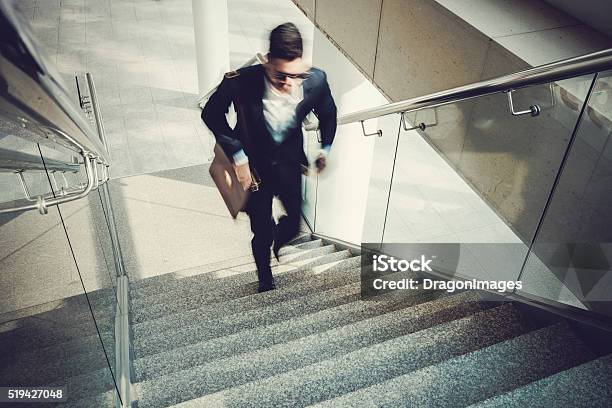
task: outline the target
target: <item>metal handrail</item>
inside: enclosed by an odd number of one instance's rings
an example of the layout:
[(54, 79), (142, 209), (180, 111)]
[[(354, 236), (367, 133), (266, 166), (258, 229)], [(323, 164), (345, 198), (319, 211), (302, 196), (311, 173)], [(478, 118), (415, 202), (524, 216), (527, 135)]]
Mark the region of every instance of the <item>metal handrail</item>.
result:
[[(85, 147), (65, 132), (55, 127), (39, 125), (40, 128), (55, 135), (59, 135), (64, 140), (68, 141), (80, 150), (80, 154), (83, 158), (83, 162), (85, 167), (87, 182), (75, 188), (57, 190), (52, 186), (52, 192), (36, 197), (31, 197), (23, 178), (23, 170), (30, 165), (23, 160), (19, 163), (12, 163), (13, 167), (21, 167), (17, 172), (21, 182), (25, 195), (25, 200), (29, 203), (24, 205), (16, 205), (6, 208), (0, 208), (0, 214), (24, 211), (38, 209), (41, 214), (47, 214), (49, 207), (80, 199), (86, 196), (93, 190), (97, 190), (99, 186), (104, 184), (109, 180), (108, 169), (109, 165), (104, 157), (98, 154), (87, 151)], [(56, 161), (51, 162), (54, 168), (45, 167), (47, 163), (45, 162), (41, 169), (40, 165), (35, 169), (39, 170), (56, 171)], [(107, 151), (104, 134), (104, 127), (98, 124), (98, 132), (101, 128), (101, 141), (104, 142), (104, 151)], [(102, 179), (99, 178), (98, 165), (102, 165)], [(98, 110), (96, 113), (96, 120), (102, 121)], [(70, 171), (75, 171), (72, 167)], [(97, 97), (95, 101), (97, 106)], [(92, 79), (90, 75), (88, 79)]]
[[(265, 57), (261, 53), (257, 53), (256, 55), (251, 58), (239, 68), (244, 68), (252, 65), (257, 62), (261, 64), (265, 63), (266, 61)], [(205, 102), (216, 90), (218, 85), (215, 85), (212, 89), (205, 94), (199, 99), (198, 104), (202, 109), (203, 107)]]
[[(554, 62), (507, 75), (414, 98), (398, 102), (391, 103), (339, 116), (337, 121), (338, 125), (364, 121), (396, 113), (402, 113), (436, 107), (492, 94), (511, 91), (528, 86), (544, 84), (612, 69), (612, 48), (601, 51)], [(304, 128), (309, 131), (318, 129), (318, 123), (312, 123)]]
[[(121, 250), (119, 240), (113, 208), (110, 199), (110, 193), (108, 185), (104, 184), (102, 191), (102, 197), (106, 211), (107, 220), (109, 228), (114, 256), (116, 270), (118, 271), (118, 276), (125, 276), (126, 274), (123, 263)], [(95, 89), (95, 83), (92, 75), (87, 72), (86, 78), (90, 95), (90, 101), (92, 110), (101, 141), (106, 148), (107, 141), (98, 99)], [(102, 180), (109, 180), (108, 170), (108, 166), (103, 166), (102, 171), (103, 175)]]
[[(116, 406), (131, 407), (133, 398), (131, 372), (132, 372), (130, 354), (131, 347), (130, 342), (129, 305), (129, 280), (125, 270), (121, 247), (119, 239), (109, 186), (105, 183), (99, 191), (106, 217), (110, 237), (114, 263), (117, 276), (116, 282), (118, 306), (116, 310), (115, 321), (115, 369), (117, 384), (121, 398), (121, 404), (117, 401)], [(104, 147), (108, 149), (106, 135), (93, 77), (90, 73), (86, 73), (86, 79), (89, 91), (89, 102), (99, 136)], [(103, 180), (108, 180), (108, 166), (102, 166)]]
[(43, 165), (40, 156), (8, 149), (0, 148), (0, 172), (5, 171), (11, 172), (36, 171), (44, 171), (79, 172), (79, 166), (76, 161), (75, 163), (76, 157), (72, 157), (72, 162), (66, 162), (58, 160), (47, 159)]
[[(49, 207), (80, 199), (86, 196), (93, 188), (96, 183), (94, 179), (94, 171), (96, 158), (89, 154), (88, 152), (83, 153), (85, 169), (87, 178), (87, 183), (83, 189), (73, 194), (64, 195), (60, 197), (41, 196), (36, 197), (36, 202), (24, 205), (20, 205), (7, 208), (0, 208), (0, 214), (38, 209), (41, 214), (48, 214), (48, 207)], [(27, 199), (31, 197), (26, 197)]]
[[(46, 60), (27, 23), (15, 7), (14, 2), (0, 2), (0, 24), (3, 29), (3, 35), (0, 39), (0, 44), (13, 52), (3, 54), (12, 68), (0, 71), (1, 81), (9, 84), (0, 88), (0, 99), (5, 99), (15, 107), (14, 119), (18, 120), (23, 127), (32, 131), (20, 137), (37, 137), (33, 142), (39, 142), (49, 138), (46, 129), (64, 129), (64, 134), (52, 133), (50, 139), (80, 154), (85, 151), (98, 157), (106, 162), (106, 152), (99, 141), (95, 139), (93, 129), (70, 100), (69, 94), (63, 85), (56, 71)], [(29, 92), (18, 91), (27, 87)]]

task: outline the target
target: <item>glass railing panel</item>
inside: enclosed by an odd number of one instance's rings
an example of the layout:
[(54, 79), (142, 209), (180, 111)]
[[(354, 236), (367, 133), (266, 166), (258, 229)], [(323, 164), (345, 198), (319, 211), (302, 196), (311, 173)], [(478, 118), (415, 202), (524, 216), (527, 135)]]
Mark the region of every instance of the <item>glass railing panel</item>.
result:
[[(115, 340), (114, 335), (115, 313), (117, 305), (116, 290), (116, 281), (117, 273), (115, 269), (108, 225), (106, 219), (106, 214), (101, 201), (101, 186), (83, 198), (58, 205), (59, 209), (72, 253), (78, 272), (78, 280), (87, 294), (87, 298), (103, 343), (104, 350), (113, 370), (115, 361)], [(48, 171), (49, 180), (57, 191), (61, 187), (64, 180), (70, 188), (86, 182), (85, 169), (81, 165), (81, 172), (63, 177), (54, 172)], [(40, 148), (44, 159), (56, 158), (60, 159), (71, 153), (60, 147), (51, 148), (44, 146)], [(103, 176), (98, 174), (99, 179)]]
[[(414, 115), (406, 115), (406, 129), (422, 123), (426, 124), (425, 131), (401, 129), (383, 241), (388, 248), (390, 243), (432, 244), (449, 244), (436, 247), (450, 257), (439, 271), (446, 276), (497, 281), (517, 279), (575, 124), (579, 113), (564, 102), (561, 90), (570, 90), (578, 105), (584, 102), (592, 77), (588, 76), (557, 83), (553, 86), (545, 85), (519, 90), (513, 94), (515, 108), (523, 110), (536, 103), (541, 109), (540, 115), (513, 116), (509, 110), (507, 95), (502, 93), (446, 105)], [(436, 245), (424, 245), (424, 250), (435, 251)]]
[[(612, 72), (608, 71), (599, 75), (594, 85), (566, 160), (560, 172), (558, 180), (525, 266), (522, 276), (524, 283), (522, 294), (536, 297), (549, 301), (560, 302), (610, 316), (612, 315), (612, 211), (610, 207), (612, 200), (612, 110)], [(574, 112), (578, 115), (582, 99), (575, 100), (574, 95), (567, 93), (562, 96), (575, 108)]]
[[(0, 386), (45, 386), (64, 387), (64, 393), (71, 402), (96, 397), (112, 401), (114, 393), (114, 383), (108, 360), (98, 333), (97, 319), (93, 318), (89, 302), (84, 292), (80, 276), (58, 207), (50, 207), (47, 215), (41, 215), (37, 210), (0, 215), (0, 347), (2, 351), (0, 367)], [(28, 188), (32, 196), (52, 192), (47, 174), (43, 171), (28, 171), (26, 177)], [(2, 173), (0, 190), (4, 193), (10, 190), (14, 198), (21, 199), (23, 195), (18, 179), (14, 174)], [(44, 168), (43, 161), (37, 145), (26, 142), (22, 145), (11, 143), (9, 136), (0, 140), (0, 148), (19, 148), (23, 152), (37, 154)]]
[(387, 215), (387, 206), (391, 184), (395, 159), (395, 154), (397, 146), (401, 119), (401, 115), (389, 115), (377, 119), (378, 127), (382, 132), (382, 136), (372, 136), (373, 143), (372, 162), (367, 188), (367, 194), (366, 213), (363, 222), (362, 242), (369, 243), (382, 243), (385, 225), (385, 219)]
[[(316, 211), (317, 189), (318, 175), (314, 166), (308, 168), (308, 173), (303, 175), (302, 180), (302, 196), (303, 198), (302, 213), (306, 221), (312, 229), (315, 229), (316, 219)], [(319, 137), (318, 131), (304, 131), (304, 149), (309, 163), (314, 163), (320, 148)]]
[[(318, 175), (318, 186), (316, 200), (316, 232), (320, 234), (358, 245), (365, 239), (380, 240), (384, 223), (384, 211), (387, 199), (395, 145), (397, 139), (399, 123), (399, 115), (391, 115), (364, 122), (365, 134), (360, 123), (352, 123), (338, 126), (337, 131), (326, 169)], [(378, 137), (378, 131), (382, 132), (382, 137)]]
[[(44, 171), (40, 170), (44, 168), (40, 155), (38, 145), (22, 138), (9, 135), (3, 135), (0, 139), (0, 148), (4, 152), (1, 156), (6, 156), (11, 162), (14, 157), (12, 153), (22, 154), (33, 158), (33, 166), (39, 168), (39, 170), (25, 171), (22, 173), (24, 182), (30, 197), (32, 197), (49, 192), (49, 186), (47, 177)], [(2, 208), (9, 208), (27, 204), (28, 202), (18, 173), (10, 169), (0, 169), (0, 204)]]

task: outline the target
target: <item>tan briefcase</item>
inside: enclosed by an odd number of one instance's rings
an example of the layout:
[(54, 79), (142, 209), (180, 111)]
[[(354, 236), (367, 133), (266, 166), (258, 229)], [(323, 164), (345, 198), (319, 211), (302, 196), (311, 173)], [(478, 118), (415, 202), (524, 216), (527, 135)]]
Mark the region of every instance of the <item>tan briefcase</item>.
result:
[(240, 211), (244, 210), (248, 201), (250, 190), (244, 190), (237, 177), (233, 167), (232, 163), (228, 158), (219, 144), (215, 144), (214, 151), (215, 156), (209, 168), (209, 172), (217, 187), (231, 215), (235, 219)]
[(217, 187), (231, 215), (235, 219), (240, 211), (245, 210), (251, 192), (258, 191), (261, 182), (255, 170), (251, 168), (252, 182), (251, 188), (245, 191), (239, 181), (234, 170), (232, 162), (228, 158), (219, 144), (217, 143), (214, 148), (214, 152), (215, 156), (209, 168), (209, 172)]

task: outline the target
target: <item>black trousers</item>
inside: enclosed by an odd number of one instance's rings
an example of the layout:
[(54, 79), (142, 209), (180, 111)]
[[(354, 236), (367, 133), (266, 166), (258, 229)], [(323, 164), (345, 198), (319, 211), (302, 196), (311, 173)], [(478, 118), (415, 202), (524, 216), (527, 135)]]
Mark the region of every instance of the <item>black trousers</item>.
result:
[[(258, 191), (251, 193), (247, 207), (247, 213), (250, 218), (251, 229), (254, 235), (251, 242), (260, 285), (269, 285), (272, 281), (272, 274), (270, 266), (270, 251), (273, 240), (278, 247), (285, 244), (296, 236), (299, 230), (302, 197), (301, 192), (301, 169), (299, 164), (276, 163), (266, 167), (264, 171), (259, 173), (262, 182)], [(274, 196), (278, 196), (286, 211), (287, 215), (281, 217), (276, 225), (272, 216), (272, 201)]]

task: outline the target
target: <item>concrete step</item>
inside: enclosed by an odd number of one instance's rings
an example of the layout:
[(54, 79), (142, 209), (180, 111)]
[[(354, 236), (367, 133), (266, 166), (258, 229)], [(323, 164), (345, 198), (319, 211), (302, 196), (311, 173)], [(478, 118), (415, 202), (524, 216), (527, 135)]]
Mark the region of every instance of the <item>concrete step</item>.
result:
[[(491, 396), (513, 389), (581, 363), (594, 357), (588, 349), (574, 334), (565, 323), (559, 323), (465, 354), (377, 384), (320, 404), (320, 406), (349, 406), (358, 401), (360, 406), (378, 406), (390, 407), (399, 404), (407, 406), (419, 406), (462, 407)], [(249, 406), (261, 406), (256, 403)]]
[(542, 407), (576, 407), (605, 408), (610, 407), (612, 400), (612, 354), (601, 357), (531, 383), (502, 395), (495, 396), (485, 401), (479, 402), (470, 406), (471, 408)]
[[(134, 349), (135, 357), (138, 358), (196, 342), (255, 327), (260, 322), (277, 322), (303, 314), (310, 313), (358, 299), (359, 272), (356, 268), (355, 261), (347, 260), (336, 265), (333, 272), (329, 272), (296, 282), (290, 286), (261, 294), (256, 294), (216, 304), (212, 304), (139, 324), (133, 327)], [(220, 320), (227, 321), (227, 326), (217, 326)]]
[[(149, 304), (142, 301), (132, 305), (132, 322), (137, 324), (148, 320), (160, 318), (166, 315), (181, 313), (190, 310), (199, 308), (203, 305), (224, 302), (232, 299), (236, 299), (250, 296), (257, 293), (257, 287), (256, 278), (249, 284), (234, 286), (223, 285), (223, 289), (217, 286), (207, 287), (205, 283), (201, 289), (189, 291), (190, 297), (179, 291), (174, 293), (174, 297), (164, 297), (167, 299), (166, 303), (157, 303)], [(348, 259), (351, 255), (349, 251), (340, 251), (312, 259), (307, 259), (299, 266), (303, 269), (311, 269), (316, 266), (322, 265), (344, 259)], [(303, 279), (280, 275), (277, 280), (279, 287), (292, 284)]]
[[(333, 366), (335, 362), (343, 362), (347, 355), (352, 355), (350, 360), (366, 372), (370, 369), (360, 363), (369, 362), (380, 354), (386, 358), (391, 354), (397, 359), (405, 360), (410, 358), (405, 349), (411, 349), (425, 361), (442, 360), (458, 352), (496, 342), (526, 331), (509, 305), (473, 314), (487, 307), (469, 293), (445, 297), (323, 332), (249, 353), (237, 355), (207, 364), (180, 371), (138, 384), (139, 396), (139, 407), (161, 407), (209, 394), (205, 399), (197, 399), (201, 406), (224, 401), (231, 405), (242, 398), (257, 400), (257, 393), (267, 392), (268, 386), (260, 388), (254, 385), (271, 381), (282, 390), (289, 384), (310, 382), (315, 373), (321, 373), (316, 367), (310, 372), (308, 367)], [(455, 349), (430, 340), (451, 335), (456, 342)], [(407, 368), (418, 369), (418, 365), (406, 363)], [(304, 377), (299, 373), (303, 368), (310, 374)], [(334, 374), (343, 379), (343, 374), (334, 370)], [(277, 400), (265, 406), (277, 406)], [(503, 319), (505, 325), (493, 324)], [(306, 398), (303, 394), (292, 402)], [(244, 387), (248, 394), (239, 395)], [(269, 378), (278, 378), (278, 382)]]
[[(228, 357), (254, 351), (367, 319), (436, 299), (444, 294), (440, 292), (424, 291), (415, 291), (401, 298), (385, 295), (366, 301), (360, 301), (360, 283), (355, 283), (306, 297), (291, 300), (269, 307), (210, 321), (214, 336), (224, 335), (208, 340), (210, 331), (205, 326), (200, 329), (202, 335), (194, 336), (199, 341), (180, 348), (170, 348), (164, 352), (147, 356), (134, 361), (134, 370), (138, 382)], [(215, 326), (221, 329), (214, 330)]]
[[(253, 282), (257, 281), (256, 268), (254, 264), (242, 269), (235, 269), (236, 272), (242, 276), (238, 277), (232, 276), (226, 278), (221, 282), (216, 282), (208, 277), (202, 277), (191, 279), (176, 283), (173, 287), (169, 288), (162, 293), (158, 293), (144, 297), (142, 291), (136, 296), (131, 298), (131, 305), (134, 310), (149, 308), (154, 305), (172, 302), (178, 297), (184, 298), (188, 297), (201, 295), (202, 291), (214, 291), (237, 286), (241, 282)], [(280, 261), (284, 264), (297, 268), (299, 261), (319, 259), (319, 257), (336, 253), (334, 246), (330, 246), (322, 247), (298, 252), (286, 256)], [(292, 257), (290, 261), (286, 258)]]
[(285, 255), (302, 251), (321, 247), (326, 246), (322, 239), (316, 239), (314, 240), (296, 244), (290, 244), (286, 245), (280, 249), (279, 254), (281, 257)]
[[(188, 280), (192, 278), (205, 278), (209, 273), (222, 271), (240, 266), (250, 265), (254, 267), (254, 261), (252, 255), (250, 254), (245, 256), (229, 259), (180, 271), (138, 280), (134, 280), (130, 282), (130, 286), (133, 296), (137, 296), (142, 289), (149, 294), (163, 292), (179, 281)], [(311, 241), (310, 234), (297, 239), (288, 245), (295, 245), (306, 244)], [(277, 261), (272, 257), (271, 265), (274, 265)]]
[(304, 233), (293, 239), (294, 240), (289, 241), (287, 245), (295, 245), (307, 242), (313, 240), (313, 236), (309, 233)]
[(168, 354), (178, 347), (188, 346), (193, 344), (234, 334), (243, 330), (247, 330), (257, 327), (261, 324), (273, 324), (305, 314), (312, 313), (328, 308), (351, 302), (360, 297), (356, 294), (358, 282), (347, 285), (321, 292), (316, 297), (303, 296), (283, 302), (274, 304), (263, 308), (258, 308), (211, 319), (201, 319), (197, 324), (176, 328), (172, 328), (159, 332), (140, 333), (135, 339), (134, 344), (137, 351), (135, 355), (138, 359), (160, 353)]

